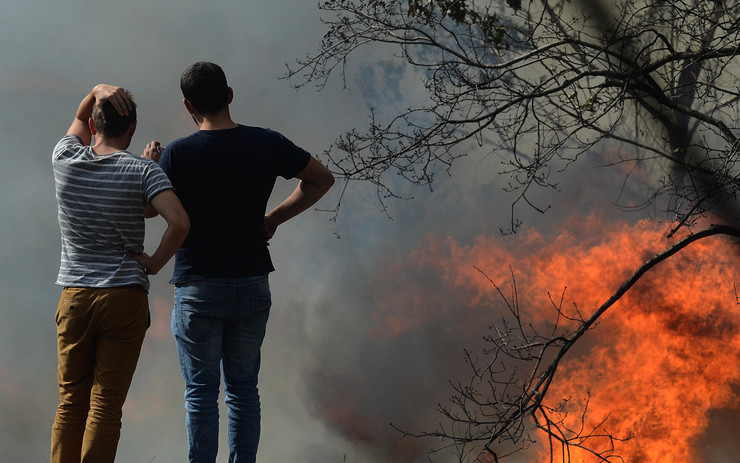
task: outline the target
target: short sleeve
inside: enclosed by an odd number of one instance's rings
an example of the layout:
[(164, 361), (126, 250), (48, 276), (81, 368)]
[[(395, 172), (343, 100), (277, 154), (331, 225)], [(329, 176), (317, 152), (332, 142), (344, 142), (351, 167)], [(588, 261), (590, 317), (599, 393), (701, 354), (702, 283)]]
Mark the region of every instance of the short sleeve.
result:
[(82, 148), (82, 140), (76, 135), (71, 134), (67, 134), (58, 142), (53, 151), (52, 156), (52, 160), (56, 161), (64, 157), (71, 152), (75, 152)]
[(160, 166), (153, 161), (148, 161), (146, 165), (143, 177), (145, 198), (147, 204), (151, 204), (152, 199), (161, 192), (173, 188), (171, 183), (168, 177)]
[(277, 151), (280, 157), (280, 161), (278, 165), (278, 174), (285, 179), (290, 179), (294, 177), (302, 171), (307, 166), (311, 156), (309, 152), (297, 146), (291, 141), (278, 132), (270, 131), (276, 138), (276, 143), (279, 148)]

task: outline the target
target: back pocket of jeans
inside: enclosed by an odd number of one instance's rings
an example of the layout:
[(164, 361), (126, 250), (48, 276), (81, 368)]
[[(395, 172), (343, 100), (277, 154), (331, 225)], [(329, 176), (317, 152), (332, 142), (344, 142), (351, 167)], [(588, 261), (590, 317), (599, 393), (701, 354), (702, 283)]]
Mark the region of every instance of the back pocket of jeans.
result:
[(271, 306), (271, 297), (269, 296), (266, 297), (262, 296), (252, 296), (250, 299), (252, 313), (257, 313), (269, 309)]
[(186, 338), (194, 342), (199, 342), (209, 337), (209, 335), (217, 330), (221, 322), (213, 318), (216, 312), (218, 301), (217, 299), (201, 299), (181, 298), (175, 309), (180, 331)]

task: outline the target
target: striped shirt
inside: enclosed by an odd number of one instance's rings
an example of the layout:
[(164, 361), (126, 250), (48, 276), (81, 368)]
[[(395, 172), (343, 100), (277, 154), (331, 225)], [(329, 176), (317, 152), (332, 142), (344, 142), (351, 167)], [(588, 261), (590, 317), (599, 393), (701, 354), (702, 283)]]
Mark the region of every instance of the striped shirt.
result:
[(67, 287), (92, 287), (101, 288), (136, 285), (149, 289), (148, 277), (138, 262), (126, 256), (125, 251), (143, 253), (145, 232), (144, 211), (156, 195), (172, 187), (168, 177), (155, 162), (123, 151), (99, 157), (75, 135), (66, 135), (55, 147), (52, 158), (58, 208), (58, 218), (61, 234), (61, 262), (56, 284)]

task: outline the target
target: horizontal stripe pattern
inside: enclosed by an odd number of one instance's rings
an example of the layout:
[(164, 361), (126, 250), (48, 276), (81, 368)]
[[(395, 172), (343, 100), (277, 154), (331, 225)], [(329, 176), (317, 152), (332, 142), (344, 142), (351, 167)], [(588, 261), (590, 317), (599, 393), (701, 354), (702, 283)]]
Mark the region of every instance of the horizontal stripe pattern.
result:
[(81, 140), (73, 135), (66, 135), (55, 147), (52, 160), (54, 171), (59, 225), (61, 233), (61, 257), (57, 284), (72, 287), (112, 287), (139, 284), (148, 290), (149, 284), (146, 274), (136, 261), (126, 256), (126, 251), (137, 253), (143, 252), (144, 234), (144, 211), (154, 196), (172, 187), (168, 178), (156, 163), (124, 151), (104, 156), (96, 156), (89, 146), (82, 145)]

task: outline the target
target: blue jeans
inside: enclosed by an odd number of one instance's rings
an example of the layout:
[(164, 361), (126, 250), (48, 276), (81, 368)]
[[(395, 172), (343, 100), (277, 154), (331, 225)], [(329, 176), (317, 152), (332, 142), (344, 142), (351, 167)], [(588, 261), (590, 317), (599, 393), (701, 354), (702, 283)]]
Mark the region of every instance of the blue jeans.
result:
[(260, 349), (264, 338), (271, 305), (271, 296), (267, 276), (232, 279), (205, 279), (175, 287), (175, 304), (172, 316), (171, 328), (176, 342), (181, 369), (186, 387), (185, 397), (186, 403), (189, 462), (194, 463), (214, 463), (217, 457), (219, 420), (218, 403), (222, 367), (225, 388), (228, 422), (229, 463), (255, 463), (260, 432), (260, 403), (257, 385), (260, 365)]

